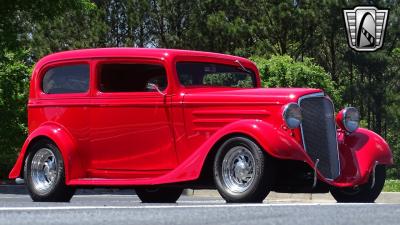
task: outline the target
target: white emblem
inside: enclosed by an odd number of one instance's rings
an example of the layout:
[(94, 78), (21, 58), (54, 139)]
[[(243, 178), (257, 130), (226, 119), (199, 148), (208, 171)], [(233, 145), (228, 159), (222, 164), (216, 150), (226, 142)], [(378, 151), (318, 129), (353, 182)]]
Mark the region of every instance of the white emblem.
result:
[(358, 6), (353, 9), (347, 9), (343, 10), (344, 17), (346, 26), (347, 36), (348, 42), (350, 47), (357, 51), (375, 51), (382, 47), (385, 31), (387, 19), (389, 12), (388, 10), (379, 10), (373, 6)]

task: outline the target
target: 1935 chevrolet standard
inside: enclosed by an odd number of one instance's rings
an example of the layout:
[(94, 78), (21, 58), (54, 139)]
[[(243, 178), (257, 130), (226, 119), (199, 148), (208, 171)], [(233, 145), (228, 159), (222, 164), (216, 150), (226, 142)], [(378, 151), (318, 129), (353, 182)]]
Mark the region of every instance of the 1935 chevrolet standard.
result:
[(385, 181), (385, 166), (393, 164), (392, 155), (388, 144), (374, 132), (358, 127), (359, 113), (355, 108), (349, 107), (340, 111), (335, 118), (335, 109), (331, 100), (322, 90), (306, 88), (261, 88), (259, 73), (254, 63), (246, 59), (222, 54), (182, 50), (156, 49), (115, 48), (111, 49), (93, 49), (61, 52), (44, 57), (36, 64), (31, 80), (28, 107), (28, 120), (29, 134), (9, 177), (25, 183), (34, 201), (70, 201), (76, 187), (113, 186), (134, 188), (142, 202), (176, 202), (184, 188), (216, 188), (227, 202), (262, 202), (270, 191), (287, 192), (330, 192), (338, 202), (373, 202), (381, 192)]

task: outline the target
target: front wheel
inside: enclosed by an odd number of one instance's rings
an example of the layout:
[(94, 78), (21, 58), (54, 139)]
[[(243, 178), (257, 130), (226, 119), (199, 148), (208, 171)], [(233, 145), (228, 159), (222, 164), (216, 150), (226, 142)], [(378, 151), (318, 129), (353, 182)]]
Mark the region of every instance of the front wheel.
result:
[(33, 201), (44, 202), (68, 202), (72, 197), (76, 189), (65, 184), (65, 169), (63, 159), (57, 146), (49, 140), (41, 140), (33, 145), (30, 149), (29, 153), (25, 161), (24, 170), (24, 177), (28, 191)]
[(386, 174), (386, 169), (384, 165), (378, 165), (375, 170), (375, 182), (372, 187), (373, 180), (373, 176), (371, 176), (368, 182), (362, 185), (355, 187), (337, 188), (339, 187), (331, 187), (330, 192), (337, 202), (347, 203), (354, 202), (358, 202), (371, 203), (375, 201), (380, 194), (383, 188), (385, 182)]
[(268, 194), (274, 178), (274, 168), (271, 157), (268, 156), (255, 142), (248, 138), (240, 136), (229, 139), (222, 144), (216, 155), (214, 163), (214, 180), (218, 190), (221, 195), (226, 201), (231, 203), (262, 202)]
[(160, 188), (162, 187), (158, 188), (137, 188), (135, 189), (136, 193), (141, 201), (144, 203), (174, 203), (178, 200), (181, 195), (183, 191), (183, 189), (181, 188), (167, 187)]

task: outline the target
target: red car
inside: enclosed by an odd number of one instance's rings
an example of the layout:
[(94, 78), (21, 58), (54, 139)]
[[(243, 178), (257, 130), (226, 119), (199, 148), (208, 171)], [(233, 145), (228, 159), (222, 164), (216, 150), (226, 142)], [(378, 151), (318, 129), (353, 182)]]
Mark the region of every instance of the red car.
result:
[(114, 186), (123, 187), (134, 187), (142, 202), (176, 202), (184, 188), (216, 188), (227, 202), (262, 202), (270, 191), (285, 192), (330, 192), (338, 202), (373, 202), (381, 192), (385, 181), (385, 166), (393, 164), (392, 154), (388, 145), (380, 136), (370, 130), (359, 128), (359, 113), (355, 108), (349, 107), (342, 110), (334, 118), (335, 108), (329, 97), (321, 89), (299, 88), (261, 88), (259, 73), (254, 63), (244, 58), (222, 54), (194, 51), (159, 49), (114, 48), (110, 49), (93, 49), (61, 52), (44, 57), (36, 65), (31, 78), (28, 111), (29, 135), (24, 144), (18, 159), (9, 177), (25, 183), (34, 201), (70, 201), (76, 187)]

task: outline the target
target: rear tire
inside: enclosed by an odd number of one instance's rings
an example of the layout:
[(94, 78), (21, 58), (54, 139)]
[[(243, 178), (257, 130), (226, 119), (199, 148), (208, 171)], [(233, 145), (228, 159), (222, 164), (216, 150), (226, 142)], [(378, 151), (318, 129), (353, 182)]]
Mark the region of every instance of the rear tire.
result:
[(33, 201), (38, 202), (69, 202), (75, 192), (75, 188), (65, 185), (65, 172), (63, 158), (57, 146), (52, 142), (48, 140), (41, 140), (36, 143), (29, 149), (29, 153), (25, 160), (24, 169), (24, 177), (28, 191)]
[(184, 189), (180, 188), (165, 187), (163, 188), (136, 188), (135, 191), (142, 203), (174, 203), (178, 200), (181, 195)]
[(383, 165), (378, 165), (375, 170), (375, 185), (371, 188), (373, 180), (371, 175), (368, 182), (357, 187), (348, 187), (344, 188), (332, 187), (330, 188), (330, 192), (337, 202), (345, 203), (358, 202), (367, 203), (371, 203), (375, 201), (380, 194), (383, 188), (385, 182), (386, 174), (386, 167)]
[(256, 143), (247, 137), (237, 136), (229, 139), (222, 144), (216, 155), (213, 168), (214, 168), (214, 180), (217, 188), (222, 197), (229, 203), (261, 203), (269, 193), (274, 180), (274, 167), (272, 158), (267, 155)]

